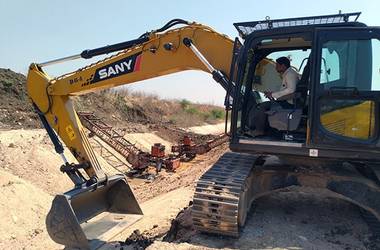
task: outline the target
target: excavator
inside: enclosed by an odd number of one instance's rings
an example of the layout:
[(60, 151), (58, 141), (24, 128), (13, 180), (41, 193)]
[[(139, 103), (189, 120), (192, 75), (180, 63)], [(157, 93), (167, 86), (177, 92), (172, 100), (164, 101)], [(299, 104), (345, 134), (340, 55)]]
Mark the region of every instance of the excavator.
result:
[[(90, 50), (85, 50), (79, 54), (42, 63), (31, 63), (27, 78), (27, 91), (33, 105), (63, 162), (60, 170), (72, 180), (75, 188), (55, 197), (46, 219), (47, 231), (53, 240), (68, 247), (88, 249), (97, 247), (104, 243), (109, 236), (129, 226), (142, 217), (143, 213), (124, 175), (110, 175), (106, 173), (90, 144), (70, 97), (186, 70), (199, 70), (209, 73), (226, 91), (225, 103), (227, 116), (226, 123), (230, 123), (229, 144), (230, 152), (225, 153), (196, 183), (192, 209), (193, 224), (199, 231), (237, 237), (243, 228), (252, 202), (260, 202), (260, 197), (283, 190), (291, 186), (304, 187), (357, 205), (371, 224), (377, 226), (380, 219), (380, 62), (378, 56), (380, 49), (380, 28), (368, 26), (358, 21), (360, 12), (282, 19), (267, 19), (258, 21), (234, 23), (240, 36), (233, 40), (202, 24), (175, 18), (159, 29), (144, 33), (136, 39)], [(286, 55), (301, 77), (294, 92), (286, 98), (293, 100), (293, 107), (285, 109), (265, 97), (263, 91), (277, 91), (281, 86), (281, 77), (276, 71), (275, 58)], [(106, 54), (105, 58), (75, 71), (56, 77), (50, 77), (43, 68), (53, 64), (65, 62), (81, 58), (86, 59)], [(267, 114), (267, 130), (265, 136), (253, 137), (251, 121), (255, 119), (253, 110), (268, 101), (273, 103)], [(68, 162), (64, 152), (63, 143), (75, 158), (78, 162)]]

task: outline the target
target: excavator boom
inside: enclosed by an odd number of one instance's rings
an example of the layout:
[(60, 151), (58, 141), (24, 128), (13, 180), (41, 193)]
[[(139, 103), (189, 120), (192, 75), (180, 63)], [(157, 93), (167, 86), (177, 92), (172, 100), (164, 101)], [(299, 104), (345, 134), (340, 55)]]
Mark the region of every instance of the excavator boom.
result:
[[(115, 227), (120, 229), (129, 225), (141, 217), (142, 212), (126, 180), (124, 175), (108, 176), (103, 169), (90, 144), (71, 100), (70, 96), (83, 94), (186, 70), (199, 70), (211, 73), (216, 80), (226, 89), (228, 82), (225, 75), (229, 73), (232, 57), (233, 41), (224, 35), (219, 34), (206, 26), (177, 19), (171, 21), (158, 30), (143, 34), (140, 38), (130, 41), (91, 50), (85, 50), (80, 54), (39, 64), (34, 63), (30, 66), (27, 81), (27, 90), (33, 104), (55, 147), (57, 153), (61, 155), (64, 163), (61, 167), (61, 171), (67, 174), (74, 184), (74, 189), (55, 197), (46, 221), (48, 232), (52, 239), (58, 243), (71, 247), (88, 248), (94, 248), (100, 245), (109, 235), (110, 230)], [(104, 59), (73, 72), (54, 78), (49, 77), (43, 70), (44, 66), (80, 58), (87, 58), (112, 52), (116, 53)], [(69, 163), (66, 159), (60, 139), (77, 159), (78, 163)], [(179, 24), (183, 26), (175, 29), (167, 29)]]

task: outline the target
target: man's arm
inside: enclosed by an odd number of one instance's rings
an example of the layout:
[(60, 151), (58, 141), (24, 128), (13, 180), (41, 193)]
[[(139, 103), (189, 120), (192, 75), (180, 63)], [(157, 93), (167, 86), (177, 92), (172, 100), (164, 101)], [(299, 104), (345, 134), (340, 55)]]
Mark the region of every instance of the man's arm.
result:
[(284, 77), (286, 77), (285, 82), (286, 80), (287, 85), (285, 89), (275, 92), (272, 93), (272, 97), (273, 97), (277, 99), (283, 96), (291, 94), (295, 92), (297, 83), (298, 83), (299, 79), (297, 73), (294, 72), (290, 73), (290, 72)]

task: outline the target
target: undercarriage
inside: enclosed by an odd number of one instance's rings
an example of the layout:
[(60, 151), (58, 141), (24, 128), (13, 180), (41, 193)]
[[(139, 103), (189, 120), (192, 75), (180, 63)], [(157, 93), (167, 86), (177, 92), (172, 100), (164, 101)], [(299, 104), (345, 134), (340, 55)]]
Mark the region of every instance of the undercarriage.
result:
[(253, 202), (260, 197), (283, 190), (291, 186), (304, 187), (327, 196), (345, 200), (358, 206), (367, 222), (375, 231), (379, 228), (380, 214), (380, 186), (377, 180), (364, 173), (365, 171), (358, 171), (358, 166), (349, 163), (317, 164), (290, 164), (273, 156), (265, 157), (242, 153), (225, 153), (197, 182), (193, 203), (192, 213), (194, 226), (202, 232), (238, 237), (240, 229), (244, 226), (247, 215)]

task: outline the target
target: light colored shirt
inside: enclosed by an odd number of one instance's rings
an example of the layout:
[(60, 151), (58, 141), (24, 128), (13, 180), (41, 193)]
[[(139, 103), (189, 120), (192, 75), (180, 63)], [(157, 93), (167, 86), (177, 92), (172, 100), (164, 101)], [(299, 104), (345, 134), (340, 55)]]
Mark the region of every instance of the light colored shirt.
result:
[[(299, 80), (299, 75), (293, 68), (289, 67), (282, 75), (282, 85), (279, 91), (273, 92), (272, 95), (275, 99), (277, 99), (283, 96), (294, 93), (296, 91), (296, 87)], [(292, 99), (289, 99), (288, 102), (292, 104)]]

